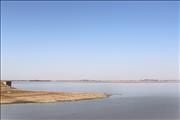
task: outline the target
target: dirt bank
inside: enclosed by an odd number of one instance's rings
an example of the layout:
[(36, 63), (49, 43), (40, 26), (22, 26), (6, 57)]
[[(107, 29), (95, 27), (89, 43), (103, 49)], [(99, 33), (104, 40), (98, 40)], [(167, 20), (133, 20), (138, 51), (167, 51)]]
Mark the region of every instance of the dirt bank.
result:
[(0, 103), (3, 104), (21, 103), (43, 103), (58, 102), (75, 101), (83, 100), (98, 99), (105, 98), (109, 96), (109, 95), (102, 93), (83, 93), (59, 92), (55, 92), (37, 91), (32, 91), (22, 90), (14, 88), (12, 88), (8, 86), (4, 85), (1, 82), (1, 99)]

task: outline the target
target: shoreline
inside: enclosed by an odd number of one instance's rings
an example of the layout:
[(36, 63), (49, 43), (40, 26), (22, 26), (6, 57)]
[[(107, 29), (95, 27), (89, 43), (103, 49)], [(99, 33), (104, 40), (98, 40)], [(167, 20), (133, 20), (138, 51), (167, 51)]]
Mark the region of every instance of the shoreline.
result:
[(180, 83), (180, 80), (1, 80), (1, 82), (11, 81), (12, 83), (21, 82), (25, 83), (36, 82), (61, 82), (65, 83), (63, 82), (68, 83)]
[(35, 103), (48, 103), (65, 102), (72, 102), (84, 100), (88, 100), (99, 99), (108, 98), (110, 95), (103, 93), (88, 93), (70, 92), (58, 92), (40, 91), (36, 91), (22, 90), (3, 85), (1, 83), (1, 99), (0, 104), (18, 104)]
[(95, 100), (99, 100), (107, 98), (113, 95), (107, 95), (107, 97), (95, 98), (79, 99), (80, 100), (66, 100), (62, 101), (64, 100), (60, 101), (46, 102), (19, 102), (5, 103), (0, 103), (2, 105), (10, 105), (23, 104), (42, 104), (47, 103), (45, 104), (50, 103), (48, 104), (55, 103), (64, 103), (73, 102), (84, 101)]

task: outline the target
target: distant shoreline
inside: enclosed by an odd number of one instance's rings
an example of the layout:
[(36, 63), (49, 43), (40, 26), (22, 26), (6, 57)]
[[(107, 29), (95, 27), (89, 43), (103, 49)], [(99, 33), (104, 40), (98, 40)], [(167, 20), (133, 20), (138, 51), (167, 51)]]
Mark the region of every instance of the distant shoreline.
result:
[(180, 83), (180, 80), (2, 80), (0, 81), (5, 81), (20, 82), (66, 82), (70, 83), (68, 82), (73, 83)]

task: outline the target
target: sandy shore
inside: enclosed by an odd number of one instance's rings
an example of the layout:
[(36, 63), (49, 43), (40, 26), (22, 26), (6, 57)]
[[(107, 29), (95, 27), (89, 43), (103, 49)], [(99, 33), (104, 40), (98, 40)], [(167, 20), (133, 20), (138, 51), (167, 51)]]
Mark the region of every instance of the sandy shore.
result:
[(23, 103), (43, 103), (58, 102), (75, 101), (83, 100), (100, 99), (104, 98), (109, 97), (109, 95), (102, 93), (80, 93), (62, 92), (55, 92), (37, 91), (30, 91), (17, 89), (15, 88), (11, 88), (7, 86), (5, 86), (1, 84), (1, 99), (0, 103), (2, 104), (6, 104)]

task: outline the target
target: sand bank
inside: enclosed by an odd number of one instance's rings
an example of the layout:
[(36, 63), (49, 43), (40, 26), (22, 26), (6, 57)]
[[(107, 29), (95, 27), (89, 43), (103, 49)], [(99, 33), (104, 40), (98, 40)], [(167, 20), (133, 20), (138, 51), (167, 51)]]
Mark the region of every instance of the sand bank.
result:
[(34, 91), (21, 90), (19, 89), (13, 88), (6, 86), (1, 83), (1, 99), (0, 103), (3, 104), (23, 103), (45, 103), (58, 102), (75, 101), (83, 100), (100, 99), (105, 98), (109, 96), (109, 95), (102, 93), (86, 93), (62, 92), (58, 92)]

